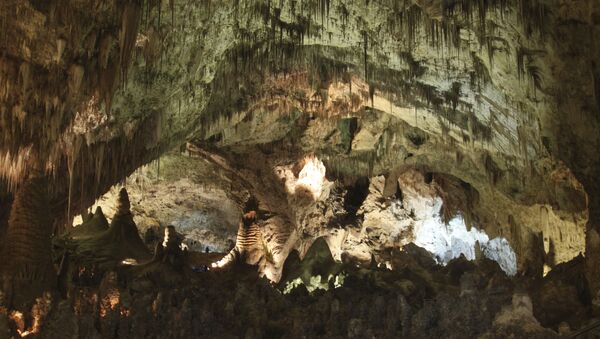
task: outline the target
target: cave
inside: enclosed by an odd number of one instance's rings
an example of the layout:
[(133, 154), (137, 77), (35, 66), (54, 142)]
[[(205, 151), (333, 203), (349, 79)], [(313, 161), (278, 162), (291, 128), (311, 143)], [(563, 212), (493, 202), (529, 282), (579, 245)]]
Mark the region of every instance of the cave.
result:
[(600, 3), (596, 0), (312, 0), (290, 1), (250, 0), (223, 1), (145, 0), (3, 0), (0, 8), (0, 257), (0, 338), (591, 338), (600, 336), (600, 67)]

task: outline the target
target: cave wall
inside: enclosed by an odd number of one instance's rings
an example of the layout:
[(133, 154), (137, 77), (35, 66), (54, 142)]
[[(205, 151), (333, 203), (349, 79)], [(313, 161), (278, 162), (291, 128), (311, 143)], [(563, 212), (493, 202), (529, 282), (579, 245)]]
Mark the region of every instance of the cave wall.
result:
[(586, 264), (588, 268), (588, 280), (592, 286), (592, 291), (600, 290), (598, 264), (600, 260), (600, 243), (598, 235), (600, 216), (599, 184), (597, 177), (600, 172), (600, 158), (597, 151), (600, 144), (600, 136), (597, 131), (600, 126), (600, 79), (597, 61), (600, 54), (600, 46), (596, 38), (600, 28), (600, 5), (594, 1), (560, 1), (559, 22), (555, 29), (557, 58), (561, 61), (556, 71), (556, 84), (553, 90), (555, 100), (555, 109), (548, 111), (541, 119), (544, 137), (549, 141), (552, 154), (566, 163), (582, 183), (588, 193), (589, 202), (589, 220), (587, 235)]

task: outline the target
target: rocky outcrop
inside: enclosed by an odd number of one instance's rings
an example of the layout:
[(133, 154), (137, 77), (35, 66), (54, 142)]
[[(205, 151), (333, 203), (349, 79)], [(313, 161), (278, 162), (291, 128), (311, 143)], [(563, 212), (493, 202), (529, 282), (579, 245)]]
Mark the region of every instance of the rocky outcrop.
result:
[(496, 316), (493, 323), (493, 328), (481, 336), (481, 338), (493, 338), (515, 336), (526, 336), (536, 338), (559, 338), (557, 333), (543, 327), (539, 323), (533, 316), (532, 309), (532, 304), (530, 299), (527, 295), (515, 293), (512, 298), (512, 304), (504, 307)]
[(87, 219), (80, 225), (72, 229), (68, 229), (69, 236), (73, 237), (75, 239), (83, 238), (92, 237), (109, 229), (109, 224), (103, 212), (101, 207), (98, 206), (93, 214), (88, 215)]
[(188, 248), (182, 243), (183, 237), (177, 233), (173, 226), (167, 226), (165, 230), (162, 243), (157, 243), (155, 247), (154, 254), (151, 260), (143, 262), (128, 262), (126, 268), (127, 279), (131, 281), (132, 289), (138, 292), (148, 293), (151, 290), (158, 288), (171, 288), (175, 286), (179, 286), (189, 281), (189, 277), (191, 272), (191, 266)]
[[(342, 265), (336, 263), (329, 248), (326, 241), (322, 238), (317, 238), (301, 260), (297, 251), (293, 251), (287, 258), (283, 266), (281, 278), (279, 285), (282, 289), (288, 293), (301, 285), (310, 293), (318, 289), (328, 290), (330, 286), (335, 286), (336, 278), (342, 270)], [(337, 283), (339, 287), (340, 282), (338, 278)]]
[(585, 258), (580, 255), (572, 260), (558, 265), (544, 277), (539, 286), (534, 287), (536, 291), (532, 295), (535, 316), (543, 326), (558, 329), (565, 323), (570, 328), (580, 328), (586, 324), (589, 308), (591, 301), (589, 285), (585, 277)]

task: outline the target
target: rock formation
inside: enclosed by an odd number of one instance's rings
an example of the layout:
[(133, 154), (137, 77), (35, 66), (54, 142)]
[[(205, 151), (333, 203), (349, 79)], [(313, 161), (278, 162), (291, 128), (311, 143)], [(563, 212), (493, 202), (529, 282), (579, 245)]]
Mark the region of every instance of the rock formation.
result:
[(69, 288), (73, 279), (81, 281), (85, 280), (93, 282), (101, 279), (104, 273), (112, 270), (122, 263), (141, 263), (152, 259), (149, 250), (144, 244), (139, 234), (130, 210), (130, 202), (126, 189), (121, 189), (118, 200), (117, 210), (109, 226), (100, 208), (97, 208), (93, 217), (82, 224), (69, 231), (62, 237), (54, 241), (55, 251), (61, 254), (59, 265), (64, 288)]
[(224, 257), (211, 265), (214, 268), (221, 268), (231, 264), (242, 263), (253, 265), (258, 264), (261, 259), (270, 260), (274, 259), (268, 258), (269, 252), (262, 235), (257, 219), (258, 207), (258, 203), (255, 198), (251, 198), (246, 202), (245, 213), (242, 217), (242, 220), (239, 224), (235, 247)]

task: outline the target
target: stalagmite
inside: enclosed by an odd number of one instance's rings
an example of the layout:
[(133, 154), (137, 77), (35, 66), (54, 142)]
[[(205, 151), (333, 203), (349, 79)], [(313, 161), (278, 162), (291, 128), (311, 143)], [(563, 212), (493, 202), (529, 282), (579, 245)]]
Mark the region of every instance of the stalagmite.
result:
[(33, 176), (23, 183), (16, 192), (14, 201), (12, 205), (9, 221), (5, 239), (6, 243), (3, 250), (3, 258), (8, 259), (2, 262), (2, 269), (5, 291), (9, 293), (13, 306), (21, 310), (30, 308), (32, 302), (44, 292), (53, 289), (56, 283), (56, 274), (51, 258), (51, 235), (52, 231), (48, 195), (48, 183), (46, 178), (39, 176)]
[(239, 225), (235, 247), (222, 259), (212, 264), (212, 268), (222, 268), (232, 264), (238, 263), (257, 264), (263, 254), (264, 250), (262, 244), (263, 240), (261, 231), (257, 223), (257, 210), (251, 210), (244, 214)]

